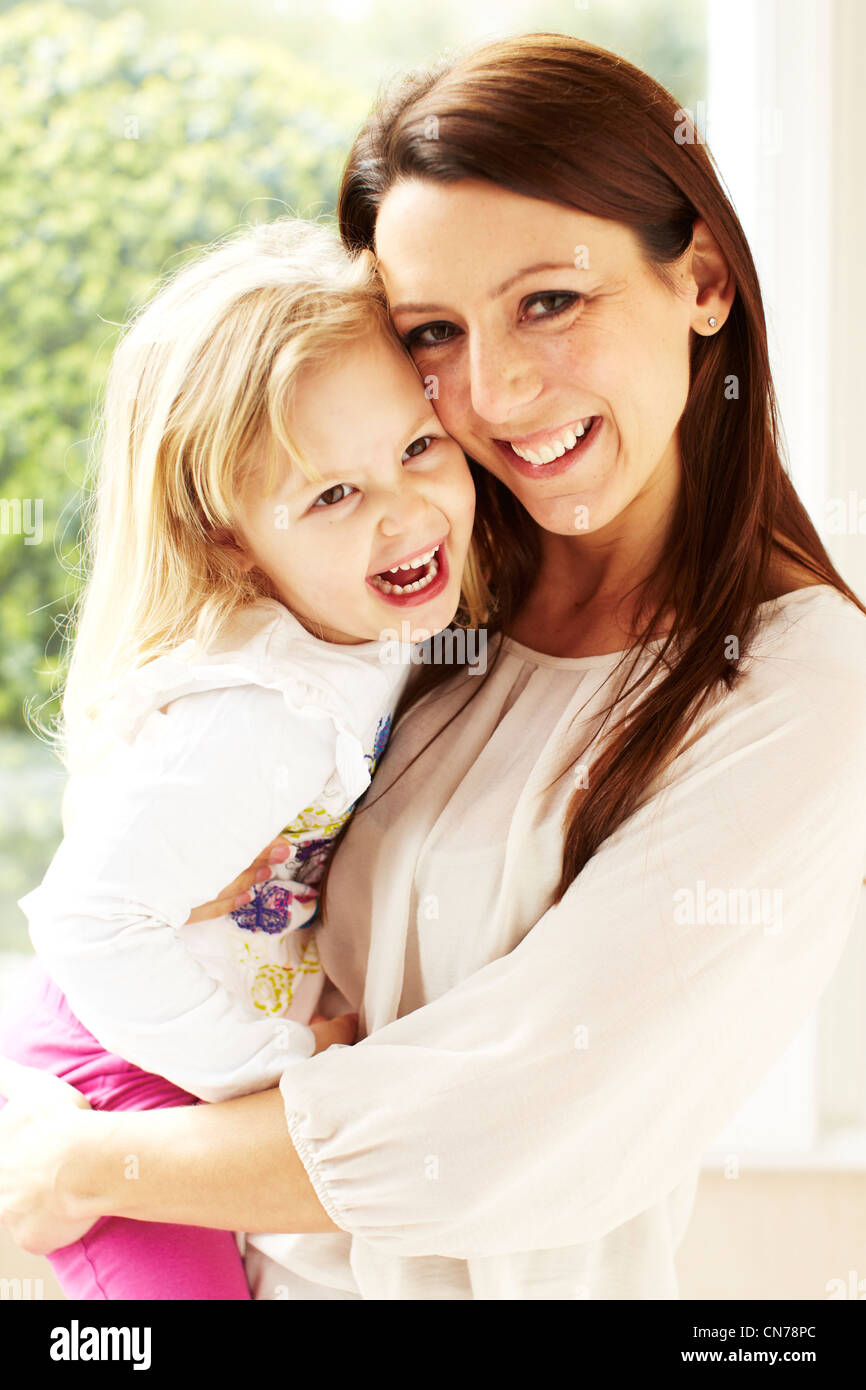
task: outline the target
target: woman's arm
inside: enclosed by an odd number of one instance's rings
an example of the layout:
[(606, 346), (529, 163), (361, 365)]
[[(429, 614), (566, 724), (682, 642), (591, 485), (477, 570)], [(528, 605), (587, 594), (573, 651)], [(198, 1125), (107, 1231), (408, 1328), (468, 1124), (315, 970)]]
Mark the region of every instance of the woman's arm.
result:
[(0, 1058), (0, 1093), (11, 1098), (0, 1114), (0, 1223), (23, 1249), (42, 1254), (78, 1239), (102, 1215), (250, 1231), (328, 1232), (340, 1229), (325, 1212), (287, 1133), (282, 1099), (277, 1089), (212, 1105), (143, 1112), (100, 1112), (77, 1108), (87, 1102), (63, 1082)]
[[(320, 1232), (340, 1230), (323, 1207), (287, 1133), (283, 1101), (278, 1089), (213, 1105), (122, 1115), (102, 1113), (107, 1122), (101, 1135), (92, 1130), (88, 1154), (80, 1154), (72, 1186), (75, 1201), (125, 1217), (253, 1232)], [(138, 1158), (139, 1177), (131, 1181), (125, 1176), (132, 1153)]]

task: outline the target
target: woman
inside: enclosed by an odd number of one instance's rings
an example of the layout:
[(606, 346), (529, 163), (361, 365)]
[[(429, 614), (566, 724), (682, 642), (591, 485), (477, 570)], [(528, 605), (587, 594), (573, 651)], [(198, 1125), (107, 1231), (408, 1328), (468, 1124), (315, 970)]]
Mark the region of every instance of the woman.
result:
[[(370, 119), (351, 152), (339, 205), (345, 242), (375, 247), (396, 321), (448, 429), (474, 460), (489, 603), (489, 669), (483, 678), (444, 664), (422, 669), (369, 799), (352, 824), (333, 865), (319, 947), (330, 987), (326, 1013), (360, 1008), (362, 1042), (325, 1051), (284, 1076), (281, 1089), (223, 1104), (148, 1114), (83, 1114), (72, 1106), (23, 1099), (0, 1118), (7, 1151), (0, 1168), (2, 1218), (22, 1244), (37, 1251), (70, 1241), (107, 1214), (296, 1236), (248, 1243), (247, 1270), (255, 1295), (298, 1298), (676, 1298), (674, 1255), (691, 1210), (700, 1157), (807, 1019), (835, 967), (854, 916), (864, 860), (862, 814), (866, 759), (866, 610), (834, 570), (780, 463), (760, 292), (749, 250), (702, 145), (675, 142), (675, 100), (625, 61), (570, 38), (535, 36), (499, 42), (401, 85)], [(124, 1156), (137, 1154), (139, 1179), (124, 1180)]]

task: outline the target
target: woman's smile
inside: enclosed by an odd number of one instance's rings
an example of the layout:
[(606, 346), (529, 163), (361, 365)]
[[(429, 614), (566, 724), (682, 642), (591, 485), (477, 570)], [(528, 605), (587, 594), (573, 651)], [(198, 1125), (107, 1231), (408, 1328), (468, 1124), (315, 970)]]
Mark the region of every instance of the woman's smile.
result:
[(561, 475), (585, 460), (588, 453), (593, 450), (602, 431), (603, 420), (600, 415), (586, 417), (554, 432), (544, 431), (515, 440), (497, 438), (493, 441), (510, 467), (525, 477), (540, 479)]

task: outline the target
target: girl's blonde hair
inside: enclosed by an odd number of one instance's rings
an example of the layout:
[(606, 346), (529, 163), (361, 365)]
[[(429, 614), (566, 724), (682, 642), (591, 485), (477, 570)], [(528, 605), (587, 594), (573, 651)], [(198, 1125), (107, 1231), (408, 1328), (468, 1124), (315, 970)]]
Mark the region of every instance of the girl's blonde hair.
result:
[(293, 444), (285, 425), (298, 374), (376, 327), (399, 343), (390, 321), (384, 291), (369, 252), (350, 259), (333, 232), (321, 225), (289, 217), (234, 233), (173, 275), (128, 325), (110, 365), (95, 442), (96, 480), (90, 495), (86, 563), (89, 578), (74, 615), (76, 631), (55, 742), (68, 767), (85, 745), (115, 687), (129, 672), (192, 637), (205, 648), (238, 608), (275, 593), (259, 570), (243, 571), (230, 544), (219, 543), (220, 532), (231, 533), (237, 496), (255, 466), (252, 445), (263, 443), (270, 456), (267, 487), (272, 487), (278, 442), (312, 480), (320, 476)]

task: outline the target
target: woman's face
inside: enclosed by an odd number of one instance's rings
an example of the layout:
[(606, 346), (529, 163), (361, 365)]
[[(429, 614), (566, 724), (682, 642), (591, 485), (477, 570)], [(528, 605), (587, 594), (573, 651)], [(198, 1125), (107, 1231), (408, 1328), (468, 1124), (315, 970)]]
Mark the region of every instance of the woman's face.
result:
[(599, 530), (648, 491), (671, 498), (679, 481), (677, 427), (689, 391), (689, 328), (704, 323), (714, 307), (700, 307), (690, 252), (671, 268), (675, 287), (667, 288), (644, 260), (636, 235), (626, 226), (473, 180), (447, 185), (412, 179), (393, 186), (382, 203), (377, 223), (376, 250), (398, 331), (409, 346), (443, 426), (467, 452), (506, 484), (544, 530), (563, 535)]

